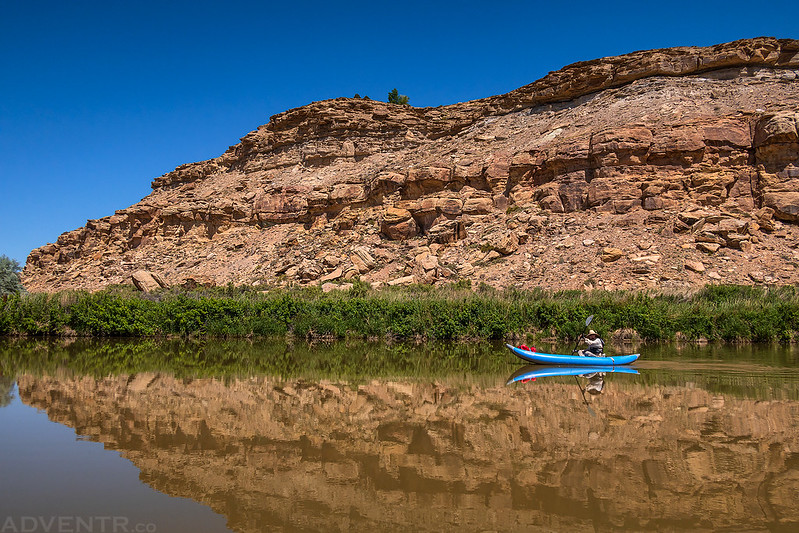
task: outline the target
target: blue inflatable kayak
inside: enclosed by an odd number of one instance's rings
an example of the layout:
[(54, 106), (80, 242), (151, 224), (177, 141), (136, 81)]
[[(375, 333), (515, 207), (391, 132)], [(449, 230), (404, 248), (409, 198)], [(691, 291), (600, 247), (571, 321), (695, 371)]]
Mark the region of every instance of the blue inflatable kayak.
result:
[(527, 350), (507, 344), (505, 345), (516, 355), (525, 361), (537, 364), (560, 365), (601, 366), (613, 366), (630, 364), (638, 359), (641, 354), (636, 354), (617, 356), (589, 357), (574, 355), (564, 355), (540, 353)]
[(507, 379), (507, 384), (532, 380), (543, 377), (559, 376), (584, 375), (596, 373), (607, 373), (611, 372), (631, 374), (639, 374), (638, 370), (630, 367), (598, 366), (555, 366), (533, 365), (526, 365), (518, 370)]

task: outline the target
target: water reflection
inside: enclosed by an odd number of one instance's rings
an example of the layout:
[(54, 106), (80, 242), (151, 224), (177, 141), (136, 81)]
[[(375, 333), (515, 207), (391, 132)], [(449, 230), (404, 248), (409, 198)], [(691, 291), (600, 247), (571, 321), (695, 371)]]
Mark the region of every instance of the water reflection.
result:
[[(142, 481), (168, 494), (193, 498), (227, 517), (228, 525), (241, 532), (275, 529), (416, 531), (481, 530), (511, 531), (592, 528), (603, 530), (790, 529), (799, 525), (799, 406), (796, 369), (783, 369), (778, 378), (757, 365), (745, 365), (742, 374), (726, 383), (743, 385), (726, 392), (706, 377), (736, 372), (695, 369), (684, 372), (657, 360), (652, 368), (642, 368), (639, 373), (607, 372), (602, 394), (582, 396), (570, 375), (506, 385), (506, 374), (482, 382), (453, 378), (384, 378), (356, 380), (258, 377), (216, 379), (179, 377), (154, 371), (97, 378), (71, 375), (19, 375), (19, 395), (25, 403), (47, 411), (49, 417), (119, 452), (140, 468)], [(587, 416), (584, 400), (596, 416)]]
[(15, 385), (15, 381), (11, 378), (0, 375), (0, 408), (4, 407), (9, 405), (13, 399), (13, 390)]
[(531, 381), (544, 377), (565, 376), (588, 376), (599, 373), (616, 373), (639, 374), (637, 367), (623, 366), (562, 366), (540, 365), (525, 365), (514, 372), (507, 380), (507, 384), (519, 382), (525, 383)]

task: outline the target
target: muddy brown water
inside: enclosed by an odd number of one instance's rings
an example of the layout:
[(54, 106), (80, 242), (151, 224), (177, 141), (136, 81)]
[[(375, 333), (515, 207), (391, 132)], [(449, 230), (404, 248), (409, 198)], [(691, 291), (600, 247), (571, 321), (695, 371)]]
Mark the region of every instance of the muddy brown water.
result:
[[(192, 347), (149, 346), (146, 356), (122, 343), (92, 343), (67, 349), (57, 344), (5, 342), (0, 348), (0, 530), (9, 531), (474, 531), (796, 530), (799, 525), (799, 368), (795, 348), (775, 346), (711, 347), (644, 346), (635, 373), (606, 372), (599, 395), (586, 390), (594, 376), (542, 376), (507, 385), (510, 376), (529, 371), (499, 344), (467, 349), (455, 345), (379, 347), (355, 343), (300, 348), (217, 342)], [(215, 370), (218, 352), (233, 357), (248, 349), (248, 364), (229, 374), (202, 371), (202, 364)], [(387, 371), (357, 372), (357, 360), (400, 361)], [(286, 371), (259, 372), (259, 352), (266, 358), (283, 357)], [(160, 370), (151, 362), (177, 356), (195, 363), (187, 373), (170, 363)], [(140, 360), (105, 372), (108, 362), (88, 365), (87, 360), (100, 357), (130, 359)], [(314, 352), (314, 371), (304, 374), (296, 363)], [(451, 363), (433, 363), (455, 353)]]

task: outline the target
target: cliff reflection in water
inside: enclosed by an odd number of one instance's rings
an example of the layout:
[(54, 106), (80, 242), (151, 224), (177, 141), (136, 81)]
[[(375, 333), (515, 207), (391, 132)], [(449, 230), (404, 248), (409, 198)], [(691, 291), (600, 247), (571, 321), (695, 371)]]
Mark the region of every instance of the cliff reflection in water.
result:
[(176, 378), (151, 372), (100, 379), (20, 376), (17, 382), (22, 401), (47, 411), (49, 417), (120, 452), (141, 470), (141, 480), (171, 495), (193, 498), (226, 515), (230, 526), (241, 531), (306, 528), (316, 530), (495, 530), (596, 528), (601, 529), (789, 529), (799, 524), (799, 402), (792, 400), (754, 400), (712, 393), (690, 385), (644, 385), (631, 376), (614, 376), (602, 396), (589, 399), (598, 416), (590, 418), (574, 381), (542, 381), (520, 386), (483, 386), (466, 383), (376, 380), (360, 384), (263, 378), (229, 380)]

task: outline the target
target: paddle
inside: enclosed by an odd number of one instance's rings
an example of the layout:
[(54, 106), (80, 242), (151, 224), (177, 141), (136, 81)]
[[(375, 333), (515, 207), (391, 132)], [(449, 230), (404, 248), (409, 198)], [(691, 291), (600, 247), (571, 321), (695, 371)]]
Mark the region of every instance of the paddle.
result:
[(582, 388), (576, 375), (574, 375), (577, 384), (581, 391), (583, 399), (589, 413), (592, 417), (596, 417), (596, 413), (593, 410), (589, 405), (585, 396), (585, 393), (583, 388)]
[[(583, 332), (584, 334), (586, 328), (589, 326), (592, 321), (594, 317), (594, 315), (590, 315), (586, 320), (585, 322), (585, 326)], [(572, 353), (576, 353), (581, 339), (582, 339), (583, 335), (582, 333), (578, 338), (575, 347), (572, 352)]]
[[(585, 404), (589, 413), (592, 417), (596, 417), (596, 413), (591, 408), (588, 403), (586, 398), (584, 389), (582, 388), (576, 375), (575, 376), (575, 380), (580, 390)], [(585, 326), (583, 332), (584, 334), (586, 328), (590, 325), (595, 315), (590, 315), (585, 322)], [(574, 349), (571, 353), (576, 353), (579, 346), (580, 341), (584, 335), (582, 333), (578, 338)]]

